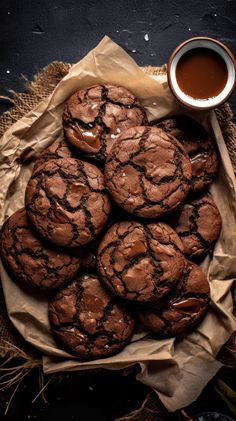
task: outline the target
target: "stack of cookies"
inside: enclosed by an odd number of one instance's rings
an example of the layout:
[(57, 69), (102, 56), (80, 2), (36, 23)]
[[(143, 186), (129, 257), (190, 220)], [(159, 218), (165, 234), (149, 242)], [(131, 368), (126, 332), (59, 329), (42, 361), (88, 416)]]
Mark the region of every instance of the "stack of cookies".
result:
[(129, 341), (138, 323), (148, 329), (158, 338), (181, 336), (192, 330), (205, 317), (210, 301), (210, 290), (206, 276), (197, 264), (212, 249), (220, 234), (221, 226), (221, 217), (210, 193), (206, 190), (217, 174), (218, 162), (214, 142), (199, 124), (185, 117), (177, 117), (149, 127), (145, 111), (137, 98), (124, 87), (107, 84), (93, 86), (74, 93), (67, 101), (63, 115), (64, 135), (43, 152), (36, 162), (25, 193), (25, 208), (17, 211), (3, 225), (0, 242), (2, 262), (13, 280), (49, 293), (49, 320), (53, 334), (59, 346), (83, 360), (107, 357), (121, 351)]

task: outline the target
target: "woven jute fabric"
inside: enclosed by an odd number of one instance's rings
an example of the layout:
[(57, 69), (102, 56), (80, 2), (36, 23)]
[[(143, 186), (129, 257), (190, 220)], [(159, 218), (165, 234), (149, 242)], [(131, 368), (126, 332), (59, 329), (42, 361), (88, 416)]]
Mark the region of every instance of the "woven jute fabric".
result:
[(167, 411), (157, 396), (154, 392), (149, 392), (146, 397), (140, 408), (137, 409), (126, 415), (119, 418), (115, 419), (115, 421), (169, 421), (174, 418)]
[[(0, 117), (0, 135), (1, 137), (8, 128), (36, 106), (39, 102), (47, 97), (51, 94), (58, 83), (68, 72), (71, 66), (70, 64), (62, 62), (52, 62), (36, 75), (31, 82), (26, 81), (25, 93), (10, 92), (11, 97), (0, 97), (1, 99), (10, 101), (13, 106)], [(9, 320), (6, 310), (2, 289), (0, 287), (0, 358), (10, 354), (15, 357), (22, 357), (21, 349), (32, 358), (32, 354), (38, 358), (37, 353), (33, 352), (31, 348), (19, 335)], [(215, 111), (227, 146), (234, 170), (236, 173), (236, 125), (232, 123), (232, 113), (228, 104), (225, 104)], [(148, 66), (142, 69), (147, 73), (152, 74), (162, 74), (166, 73), (166, 65), (159, 67)]]

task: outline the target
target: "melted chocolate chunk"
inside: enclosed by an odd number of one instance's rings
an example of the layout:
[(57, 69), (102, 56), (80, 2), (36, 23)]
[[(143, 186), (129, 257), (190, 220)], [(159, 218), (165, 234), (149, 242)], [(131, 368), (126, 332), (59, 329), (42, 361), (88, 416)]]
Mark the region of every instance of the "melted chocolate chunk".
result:
[(27, 213), (33, 225), (41, 236), (51, 242), (61, 246), (70, 247), (76, 247), (89, 242), (100, 232), (106, 221), (110, 212), (110, 201), (104, 186), (103, 176), (99, 169), (93, 165), (73, 158), (61, 158), (63, 159), (50, 160), (38, 168), (32, 175), (27, 186), (25, 200)]
[(106, 162), (104, 175), (107, 188), (115, 202), (127, 211), (140, 217), (153, 218), (159, 217), (177, 208), (183, 201), (188, 193), (191, 179), (191, 165), (188, 157), (181, 144), (170, 135), (166, 134), (163, 130), (153, 127), (134, 127), (122, 133), (114, 144)]
[(195, 298), (187, 298), (185, 299), (177, 299), (177, 300), (172, 302), (172, 307), (186, 314), (192, 314), (197, 313), (200, 311), (202, 304), (202, 303), (201, 299)]
[(175, 288), (174, 293), (169, 296), (160, 305), (160, 301), (156, 306), (152, 302), (152, 308), (142, 309), (139, 310), (139, 317), (143, 325), (161, 338), (175, 336), (179, 336), (192, 330), (196, 325), (200, 323), (208, 310), (210, 298), (210, 290), (208, 281), (204, 273), (201, 268), (193, 263), (186, 261), (186, 265), (182, 279)]
[(212, 249), (220, 234), (222, 223), (220, 214), (216, 205), (211, 195), (207, 192), (188, 199), (179, 212), (168, 216), (168, 223), (173, 227), (180, 237), (184, 246), (184, 252), (187, 257), (192, 260), (201, 259)]
[(135, 321), (133, 316), (125, 304), (120, 302), (103, 287), (97, 276), (91, 274), (78, 276), (72, 283), (51, 297), (49, 308), (49, 318), (54, 335), (59, 344), (70, 353), (78, 357), (82, 360), (89, 360), (99, 358), (104, 358), (117, 353), (121, 351), (130, 340), (133, 332)]
[(87, 157), (92, 157), (100, 161), (105, 161), (107, 155), (114, 141), (121, 131), (134, 126), (147, 124), (146, 114), (143, 108), (135, 96), (129, 91), (122, 87), (109, 84), (104, 85), (95, 85), (79, 91), (75, 93), (68, 99), (63, 116), (63, 122), (65, 134), (69, 143), (79, 150), (83, 154)]
[(64, 249), (60, 249), (40, 239), (31, 227), (26, 214), (25, 209), (21, 209), (13, 214), (5, 223), (3, 227), (0, 240), (1, 256), (3, 263), (13, 280), (18, 280), (44, 290), (52, 290), (61, 287), (70, 281), (75, 275), (79, 269), (81, 261), (78, 255), (70, 253)]
[(159, 299), (169, 292), (180, 278), (184, 269), (185, 259), (183, 253), (183, 246), (179, 238), (173, 230), (167, 225), (163, 223), (142, 224), (137, 222), (127, 221), (114, 224), (107, 232), (99, 245), (98, 254), (98, 271), (105, 286), (115, 294), (126, 299), (137, 301), (151, 301)]
[(185, 116), (178, 116), (174, 118), (162, 121), (155, 125), (173, 136), (182, 144), (189, 156), (192, 167), (192, 172), (191, 191), (196, 192), (204, 189), (212, 182), (216, 175), (218, 170), (218, 159), (215, 144), (213, 140), (199, 123)]

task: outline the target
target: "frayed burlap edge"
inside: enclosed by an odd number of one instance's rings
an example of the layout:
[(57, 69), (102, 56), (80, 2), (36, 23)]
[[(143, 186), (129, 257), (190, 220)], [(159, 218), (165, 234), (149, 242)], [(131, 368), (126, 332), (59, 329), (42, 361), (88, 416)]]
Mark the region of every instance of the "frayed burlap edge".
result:
[[(12, 398), (17, 389), (20, 381), (36, 366), (42, 373), (41, 360), (41, 355), (29, 345), (24, 340), (18, 333), (8, 318), (2, 290), (0, 288), (0, 357), (4, 358), (4, 365), (0, 368), (0, 372), (5, 374), (4, 380), (0, 384), (0, 389), (16, 385)], [(0, 117), (0, 135), (1, 137), (8, 128), (36, 106), (40, 102), (51, 94), (58, 83), (68, 72), (71, 66), (71, 64), (56, 61), (51, 63), (38, 73), (30, 83), (24, 78), (26, 83), (25, 92), (21, 93), (17, 93), (13, 91), (9, 91), (10, 97), (0, 96), (0, 99), (10, 102), (13, 106)], [(164, 420), (168, 419), (167, 412), (155, 394), (150, 392), (139, 409), (119, 419), (119, 421), (126, 420), (138, 421), (145, 420), (149, 421)], [(215, 111), (227, 146), (234, 170), (236, 173), (236, 125), (232, 123), (232, 112), (228, 104), (225, 104)], [(160, 67), (156, 67), (148, 66), (142, 69), (144, 72), (154, 75), (166, 73), (167, 65)], [(235, 348), (231, 349), (231, 345), (227, 347), (227, 353), (230, 352), (231, 359), (230, 366), (236, 368), (236, 363)], [(22, 361), (20, 364), (16, 358)], [(223, 362), (227, 365), (227, 361)]]
[(26, 81), (25, 92), (23, 93), (17, 93), (13, 91), (9, 91), (11, 97), (0, 96), (0, 99), (7, 101), (14, 106), (0, 116), (0, 136), (2, 136), (7, 129), (31, 110), (40, 102), (51, 94), (58, 83), (68, 72), (70, 68), (70, 64), (55, 61), (51, 63), (33, 77), (33, 79), (30, 83), (23, 75), (22, 78)]

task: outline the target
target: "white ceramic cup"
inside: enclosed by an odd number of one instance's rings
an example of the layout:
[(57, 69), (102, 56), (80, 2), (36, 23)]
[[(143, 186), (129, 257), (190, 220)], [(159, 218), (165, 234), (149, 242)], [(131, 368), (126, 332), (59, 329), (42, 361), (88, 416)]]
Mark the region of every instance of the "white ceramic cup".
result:
[[(179, 102), (190, 108), (199, 109), (211, 109), (217, 107), (226, 101), (231, 94), (235, 86), (236, 76), (235, 57), (228, 47), (219, 41), (208, 37), (196, 37), (187, 40), (178, 46), (173, 52), (168, 62), (167, 69), (167, 74), (169, 86), (173, 94)], [(176, 73), (176, 68), (181, 57), (187, 52), (196, 48), (210, 49), (219, 54), (226, 64), (228, 75), (226, 84), (222, 91), (217, 96), (205, 99), (197, 99), (185, 94), (180, 88), (177, 82)]]

